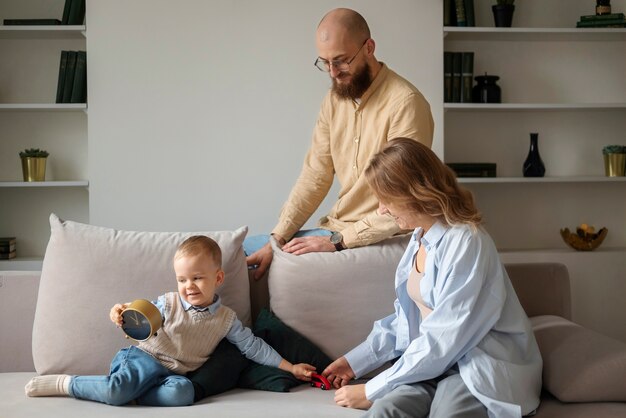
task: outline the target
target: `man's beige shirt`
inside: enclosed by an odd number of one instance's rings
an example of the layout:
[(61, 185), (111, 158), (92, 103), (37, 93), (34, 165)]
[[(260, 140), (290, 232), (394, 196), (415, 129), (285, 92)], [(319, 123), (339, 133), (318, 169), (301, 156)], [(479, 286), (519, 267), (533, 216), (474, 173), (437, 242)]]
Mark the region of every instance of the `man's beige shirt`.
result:
[(343, 233), (345, 247), (351, 248), (368, 245), (385, 239), (399, 232), (399, 228), (391, 216), (376, 214), (378, 203), (370, 190), (363, 173), (370, 159), (383, 148), (388, 140), (398, 137), (404, 137), (414, 139), (430, 147), (432, 143), (434, 124), (429, 105), (418, 89), (383, 64), (372, 84), (362, 97), (360, 102), (339, 98), (330, 91), (323, 101), (313, 136), (311, 146), (305, 158), (302, 171), (281, 212), (278, 224), (272, 232), (288, 240), (302, 227), (323, 201), (332, 185), (335, 173), (341, 187), (337, 201), (328, 214), (318, 224), (322, 228)]

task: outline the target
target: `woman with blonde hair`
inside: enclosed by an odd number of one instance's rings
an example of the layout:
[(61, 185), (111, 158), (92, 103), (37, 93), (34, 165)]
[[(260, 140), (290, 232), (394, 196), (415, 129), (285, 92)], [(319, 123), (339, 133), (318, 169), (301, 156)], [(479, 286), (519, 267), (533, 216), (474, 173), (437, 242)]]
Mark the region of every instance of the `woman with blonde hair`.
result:
[[(519, 417), (532, 413), (539, 405), (542, 361), (529, 321), (517, 297), (491, 238), (481, 226), (481, 216), (476, 207), (471, 193), (459, 185), (453, 172), (428, 148), (413, 140), (399, 138), (390, 141), (372, 160), (365, 173), (368, 182), (379, 201), (379, 212), (391, 215), (402, 229), (413, 229), (412, 238), (397, 268), (395, 279), (396, 299), (394, 313), (374, 323), (373, 329), (365, 341), (335, 361), (323, 372), (338, 389), (334, 400), (342, 406), (369, 410), (367, 417)], [(392, 360), (396, 361), (365, 384), (347, 384), (351, 379), (365, 375)]]

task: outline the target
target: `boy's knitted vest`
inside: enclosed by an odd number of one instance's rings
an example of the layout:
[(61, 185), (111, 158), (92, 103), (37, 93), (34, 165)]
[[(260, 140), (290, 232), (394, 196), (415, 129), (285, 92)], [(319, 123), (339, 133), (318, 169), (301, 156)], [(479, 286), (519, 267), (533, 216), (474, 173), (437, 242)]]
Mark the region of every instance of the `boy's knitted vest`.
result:
[(208, 310), (200, 312), (192, 308), (185, 312), (178, 293), (170, 292), (165, 295), (166, 304), (164, 310), (166, 319), (156, 335), (139, 343), (139, 348), (151, 355), (167, 368), (178, 374), (183, 374), (196, 369), (206, 362), (218, 344), (228, 333), (236, 316), (233, 310), (223, 305), (212, 315)]

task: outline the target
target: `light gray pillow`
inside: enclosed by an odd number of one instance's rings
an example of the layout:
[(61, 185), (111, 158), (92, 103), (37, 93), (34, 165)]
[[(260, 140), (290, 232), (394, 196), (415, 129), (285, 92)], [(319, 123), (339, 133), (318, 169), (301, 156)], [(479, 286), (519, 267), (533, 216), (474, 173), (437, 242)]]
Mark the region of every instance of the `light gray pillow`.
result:
[(298, 256), (283, 252), (273, 241), (274, 255), (268, 277), (271, 309), (282, 321), (306, 337), (333, 359), (342, 355), (364, 340), (371, 330), (374, 322), (393, 313), (395, 296), (394, 281), (396, 267), (408, 243), (410, 234), (392, 238), (370, 246), (329, 253), (311, 253)]
[(626, 344), (581, 326), (561, 317), (550, 315), (544, 315), (530, 318), (543, 360), (543, 385), (553, 395), (562, 402), (591, 402), (626, 401)]
[(199, 234), (206, 235), (216, 240), (222, 249), (225, 282), (218, 290), (224, 304), (234, 309), (244, 324), (250, 324), (250, 307), (247, 268), (242, 246), (247, 230), (246, 226), (233, 231), (181, 233), (122, 231), (61, 220), (54, 214), (50, 215), (51, 235), (44, 258), (33, 330), (33, 360), (38, 374), (108, 374), (110, 362), (116, 352), (130, 343), (109, 319), (110, 308), (116, 303), (128, 302), (138, 298), (153, 300), (160, 295), (177, 289), (172, 259), (178, 245), (189, 236)]

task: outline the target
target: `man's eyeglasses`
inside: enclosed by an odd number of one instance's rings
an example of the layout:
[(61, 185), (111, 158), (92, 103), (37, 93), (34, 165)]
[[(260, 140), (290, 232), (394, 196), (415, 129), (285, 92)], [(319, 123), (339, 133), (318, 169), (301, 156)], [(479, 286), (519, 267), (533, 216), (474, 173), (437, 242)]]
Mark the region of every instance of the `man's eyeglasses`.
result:
[(331, 66), (335, 68), (336, 71), (340, 72), (344, 72), (349, 70), (351, 62), (353, 61), (362, 49), (369, 39), (366, 39), (362, 45), (352, 58), (348, 60), (338, 60), (328, 61), (319, 57), (315, 60), (314, 65), (321, 71), (326, 72), (330, 72)]

